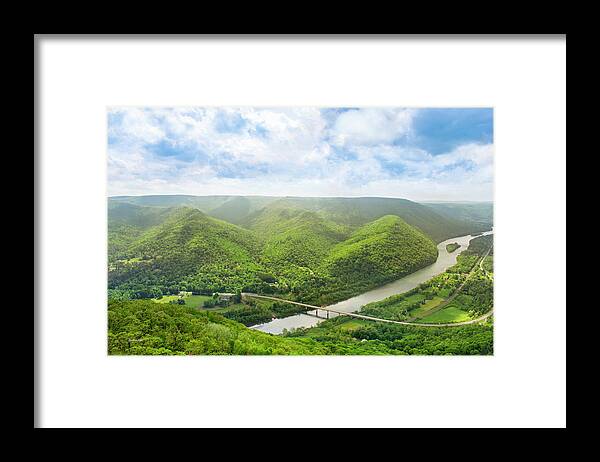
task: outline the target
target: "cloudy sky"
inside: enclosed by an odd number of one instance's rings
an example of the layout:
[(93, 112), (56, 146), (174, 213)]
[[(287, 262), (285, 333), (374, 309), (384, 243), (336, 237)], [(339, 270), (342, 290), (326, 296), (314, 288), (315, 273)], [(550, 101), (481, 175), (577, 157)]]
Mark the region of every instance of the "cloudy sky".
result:
[(493, 200), (493, 109), (318, 108), (127, 108), (108, 109), (108, 195), (178, 194), (213, 195), (359, 196), (399, 197), (414, 200)]

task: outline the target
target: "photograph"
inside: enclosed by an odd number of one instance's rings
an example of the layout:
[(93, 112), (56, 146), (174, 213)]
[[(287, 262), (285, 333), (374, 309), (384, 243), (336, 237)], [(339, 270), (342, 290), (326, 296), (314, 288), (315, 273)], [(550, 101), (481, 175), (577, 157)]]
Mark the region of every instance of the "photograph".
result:
[(428, 355), (477, 356), (494, 355), (494, 107), (370, 107), (150, 106), (108, 106), (106, 110), (107, 190), (107, 355)]

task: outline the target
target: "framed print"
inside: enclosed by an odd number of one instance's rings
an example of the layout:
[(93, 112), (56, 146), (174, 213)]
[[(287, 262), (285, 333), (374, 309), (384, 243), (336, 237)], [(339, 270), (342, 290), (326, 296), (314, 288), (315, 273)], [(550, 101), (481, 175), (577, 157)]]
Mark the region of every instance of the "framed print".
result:
[(35, 35), (34, 40), (34, 248), (34, 426), (40, 428), (98, 427), (207, 428), (411, 428), (566, 427), (566, 35), (540, 36), (171, 36)]

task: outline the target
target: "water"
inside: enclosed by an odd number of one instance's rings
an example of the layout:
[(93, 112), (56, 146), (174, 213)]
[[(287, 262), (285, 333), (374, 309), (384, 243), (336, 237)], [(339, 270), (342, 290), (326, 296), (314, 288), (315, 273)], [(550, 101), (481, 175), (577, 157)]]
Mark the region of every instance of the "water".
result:
[[(455, 264), (459, 254), (466, 249), (471, 239), (478, 236), (468, 235), (449, 239), (438, 244), (438, 258), (434, 263), (407, 276), (346, 300), (328, 306), (334, 309), (344, 312), (354, 312), (359, 311), (361, 307), (368, 303), (382, 300), (392, 295), (403, 293), (416, 287), (420, 284), (443, 272)], [(280, 334), (285, 329), (291, 329), (301, 327), (312, 327), (324, 320), (314, 316), (315, 311), (312, 311), (313, 317), (309, 314), (301, 314), (279, 319), (275, 319), (269, 322), (253, 326), (250, 328), (269, 333)], [(451, 253), (447, 252), (446, 245), (455, 241), (462, 246)], [(482, 235), (492, 234), (493, 230), (482, 233)], [(331, 312), (330, 317), (337, 316)], [(321, 316), (326, 314), (322, 311)]]

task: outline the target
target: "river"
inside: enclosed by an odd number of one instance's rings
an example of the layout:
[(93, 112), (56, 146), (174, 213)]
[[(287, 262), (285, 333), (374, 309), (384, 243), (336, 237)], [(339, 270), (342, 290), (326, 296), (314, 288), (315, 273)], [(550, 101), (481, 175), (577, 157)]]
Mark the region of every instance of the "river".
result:
[[(449, 239), (438, 244), (438, 258), (434, 263), (402, 278), (343, 301), (330, 305), (330, 308), (344, 312), (358, 312), (362, 306), (369, 303), (382, 300), (392, 295), (403, 293), (416, 287), (420, 284), (445, 271), (456, 263), (457, 256), (468, 247), (470, 240), (477, 236), (468, 235)], [(273, 334), (281, 334), (284, 329), (291, 329), (301, 327), (312, 327), (324, 320), (304, 313), (284, 318), (274, 319), (269, 322), (253, 326), (250, 328)], [(450, 254), (446, 249), (446, 245), (455, 241), (462, 246)], [(480, 234), (485, 235), (493, 234), (493, 230)], [(331, 317), (336, 316), (332, 313)]]

